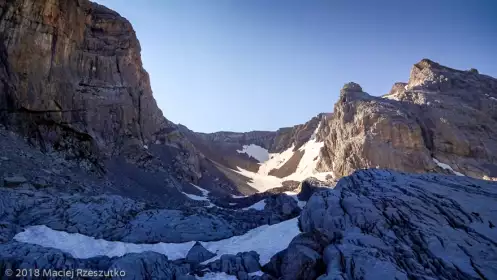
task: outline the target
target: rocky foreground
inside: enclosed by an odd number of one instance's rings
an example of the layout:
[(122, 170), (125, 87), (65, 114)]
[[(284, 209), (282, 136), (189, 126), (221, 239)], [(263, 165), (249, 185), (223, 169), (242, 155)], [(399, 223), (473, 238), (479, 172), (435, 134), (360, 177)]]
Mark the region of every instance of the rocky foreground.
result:
[[(243, 235), (247, 230), (236, 232), (236, 220), (240, 224), (246, 211), (252, 217), (258, 216), (255, 210), (232, 210), (231, 221), (220, 211), (215, 215), (206, 211), (182, 212), (178, 210), (148, 209), (146, 205), (118, 196), (84, 196), (80, 194), (54, 194), (28, 186), (5, 186), (0, 189), (0, 215), (2, 222), (0, 226), (0, 269), (28, 268), (63, 269), (126, 270), (128, 275), (112, 277), (118, 279), (192, 279), (206, 277), (211, 274), (218, 278), (205, 279), (229, 279), (229, 274), (239, 279), (495, 279), (497, 275), (497, 183), (465, 177), (430, 174), (418, 175), (375, 169), (356, 172), (340, 180), (334, 189), (307, 186), (301, 191), (304, 196), (311, 195), (299, 218), (300, 233), (290, 243), (287, 248), (265, 261), (261, 260), (258, 252), (249, 250), (231, 254), (218, 255), (205, 249), (210, 243), (189, 243), (188, 254), (181, 257), (153, 252), (138, 252), (115, 256), (78, 257), (78, 248), (72, 254), (53, 248), (37, 245), (36, 240), (24, 240), (17, 235), (31, 225), (44, 225), (51, 229), (113, 241), (120, 241), (130, 244), (153, 244), (158, 242), (211, 241), (226, 239), (235, 235)], [(279, 240), (277, 236), (272, 239), (253, 241), (269, 247)], [(280, 220), (296, 217), (291, 212)], [(281, 209), (287, 208), (295, 204), (289, 203)]]
[(317, 279), (321, 280), (342, 279), (497, 279), (497, 230), (495, 226), (497, 218), (497, 183), (460, 177), (430, 174), (418, 175), (371, 169), (357, 172), (340, 180), (335, 189), (317, 193), (312, 196), (299, 219), (302, 234), (293, 239), (288, 248), (275, 256), (264, 270), (274, 276), (283, 279)]

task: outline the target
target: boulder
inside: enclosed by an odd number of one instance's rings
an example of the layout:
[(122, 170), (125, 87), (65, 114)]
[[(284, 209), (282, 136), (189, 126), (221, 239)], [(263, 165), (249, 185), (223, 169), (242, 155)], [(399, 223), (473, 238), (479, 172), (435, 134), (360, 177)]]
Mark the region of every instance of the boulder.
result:
[(297, 198), (301, 201), (308, 201), (314, 192), (325, 189), (330, 187), (330, 183), (326, 183), (319, 180), (313, 177), (310, 177), (301, 182), (299, 186), (299, 190), (300, 190), (297, 196)]
[(3, 182), (4, 180), (4, 186), (7, 187), (15, 187), (23, 184), (29, 182), (27, 181), (29, 180), (22, 176), (7, 176), (9, 177), (4, 177)]
[(195, 263), (200, 263), (209, 259), (210, 259), (217, 255), (209, 251), (202, 246), (200, 242), (196, 242), (194, 245), (187, 254), (186, 259), (188, 262)]
[(268, 211), (272, 213), (270, 224), (278, 223), (278, 222), (290, 219), (295, 217), (299, 214), (301, 210), (296, 201), (291, 197), (285, 194), (279, 194), (277, 195), (273, 195), (266, 198), (265, 202), (264, 211)]
[(207, 265), (212, 272), (223, 272), (230, 275), (236, 275), (240, 277), (248, 277), (248, 274), (258, 271), (261, 269), (259, 262), (259, 256), (254, 250), (249, 252), (244, 252), (233, 255), (228, 254), (222, 255), (220, 259), (210, 263)]
[(303, 233), (294, 238), (287, 248), (271, 258), (270, 262), (264, 266), (263, 271), (274, 277), (285, 279), (314, 279), (325, 272), (326, 268), (322, 256), (324, 248), (328, 245), (329, 241), (317, 232), (312, 233)]

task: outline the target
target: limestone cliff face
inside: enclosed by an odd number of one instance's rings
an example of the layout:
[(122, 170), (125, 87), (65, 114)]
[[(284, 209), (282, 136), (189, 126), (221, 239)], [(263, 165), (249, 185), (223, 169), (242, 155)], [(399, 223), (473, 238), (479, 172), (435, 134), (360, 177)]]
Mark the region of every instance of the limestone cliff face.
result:
[(143, 69), (140, 57), (140, 46), (130, 23), (115, 12), (95, 3), (79, 0), (18, 0), (0, 2), (0, 23), (1, 43), (6, 55), (6, 62), (10, 72), (15, 90), (8, 92), (2, 92), (2, 107), (9, 110), (9, 120), (23, 121), (19, 125), (26, 133), (37, 136), (41, 142), (68, 146), (63, 148), (76, 154), (80, 152), (85, 153), (86, 145), (80, 146), (77, 142), (69, 143), (60, 138), (66, 134), (72, 134), (97, 147), (99, 151), (107, 155), (119, 153), (120, 149), (128, 144), (135, 143), (145, 144), (153, 140), (154, 133), (167, 124), (152, 95), (148, 73)]
[(181, 183), (188, 182), (205, 185), (209, 190), (232, 191), (236, 188), (206, 159), (197, 150), (179, 130), (177, 126), (164, 118), (153, 97), (148, 74), (143, 68), (140, 55), (140, 45), (131, 24), (117, 13), (105, 7), (86, 0), (0, 0), (0, 122), (10, 129), (19, 132), (44, 151), (62, 153), (66, 158), (76, 160), (85, 166), (113, 176), (119, 180), (126, 177), (147, 187), (142, 188), (163, 196), (165, 187), (181, 188)]
[(476, 178), (495, 179), (497, 175), (497, 79), (470, 71), (461, 71), (442, 66), (429, 60), (423, 60), (414, 66), (408, 83), (396, 83), (390, 93), (381, 98), (372, 96), (362, 91), (359, 85), (352, 83), (348, 84), (342, 89), (339, 101), (335, 105), (333, 116), (327, 124), (328, 133), (319, 166), (320, 170), (333, 172), (339, 177), (349, 175), (356, 169), (380, 167), (410, 172), (431, 172), (460, 173)]

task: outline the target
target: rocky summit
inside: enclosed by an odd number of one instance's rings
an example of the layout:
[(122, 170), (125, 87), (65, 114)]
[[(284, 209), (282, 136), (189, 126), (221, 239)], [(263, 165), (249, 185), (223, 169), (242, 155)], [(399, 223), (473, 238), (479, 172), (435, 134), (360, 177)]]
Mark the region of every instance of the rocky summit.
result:
[(0, 0), (0, 279), (162, 279), (169, 280), (218, 279), (260, 280), (403, 279), (497, 279), (497, 208), (497, 79), (481, 74), (476, 70), (456, 70), (425, 59), (414, 65), (408, 81), (395, 83), (386, 95), (369, 95), (357, 82), (344, 84), (334, 108), (298, 125), (270, 131), (200, 133), (166, 119), (153, 98), (149, 77), (142, 64), (140, 46), (131, 23), (114, 11), (86, 0)]
[(471, 71), (463, 71), (452, 69), (425, 59), (413, 66), (408, 83), (396, 83), (390, 93), (381, 97), (372, 96), (364, 92), (358, 84), (350, 83), (344, 86), (340, 93), (340, 99), (335, 105), (333, 115), (326, 124), (326, 138), (319, 165), (320, 170), (332, 171), (339, 177), (348, 175), (357, 169), (379, 167), (411, 172), (436, 172), (462, 175), (490, 180), (497, 180), (497, 79)]

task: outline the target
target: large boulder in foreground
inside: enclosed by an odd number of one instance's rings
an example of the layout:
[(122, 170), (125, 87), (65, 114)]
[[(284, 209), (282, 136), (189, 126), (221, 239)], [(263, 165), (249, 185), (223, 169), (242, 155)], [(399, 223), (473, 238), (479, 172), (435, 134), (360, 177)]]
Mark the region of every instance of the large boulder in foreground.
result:
[[(358, 171), (340, 180), (334, 190), (317, 192), (311, 197), (301, 215), (299, 222), (303, 233), (296, 237), (285, 251), (271, 260), (275, 263), (267, 271), (277, 277), (294, 275), (292, 279), (299, 279), (298, 273), (314, 279), (319, 275), (319, 280), (345, 279), (497, 279), (497, 215), (497, 183), (465, 177), (430, 174), (416, 175), (376, 169)], [(324, 263), (326, 272), (321, 271), (320, 261)]]

